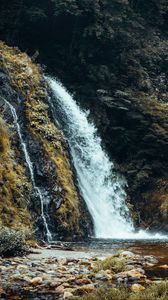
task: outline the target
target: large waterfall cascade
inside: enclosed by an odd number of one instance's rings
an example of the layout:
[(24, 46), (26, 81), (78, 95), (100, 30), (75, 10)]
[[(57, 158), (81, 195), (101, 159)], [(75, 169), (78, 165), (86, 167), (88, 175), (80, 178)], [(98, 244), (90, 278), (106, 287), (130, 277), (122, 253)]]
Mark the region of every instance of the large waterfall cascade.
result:
[(142, 230), (136, 233), (125, 201), (126, 197), (125, 189), (126, 185), (126, 181), (114, 171), (114, 167), (108, 156), (101, 146), (101, 140), (93, 123), (88, 121), (88, 114), (79, 107), (71, 95), (67, 91), (60, 82), (50, 77), (47, 77), (48, 82), (52, 90), (53, 94), (50, 100), (52, 107), (55, 120), (60, 126), (69, 143), (71, 154), (73, 159), (73, 163), (76, 170), (79, 188), (82, 195), (86, 203), (93, 220), (94, 226), (94, 233), (96, 238), (131, 239), (143, 239), (162, 238), (159, 234), (153, 236)]
[(8, 106), (10, 109), (11, 113), (13, 117), (14, 122), (20, 141), (23, 153), (24, 153), (25, 160), (27, 164), (29, 171), (31, 180), (33, 187), (34, 190), (37, 196), (40, 200), (41, 208), (41, 217), (43, 221), (44, 226), (46, 233), (47, 241), (50, 242), (52, 241), (52, 236), (50, 231), (48, 225), (44, 210), (45, 203), (45, 199), (41, 190), (36, 184), (34, 174), (33, 166), (29, 153), (27, 149), (27, 146), (23, 139), (21, 129), (16, 111), (16, 109), (12, 106), (13, 105), (6, 100), (5, 101), (5, 102)]

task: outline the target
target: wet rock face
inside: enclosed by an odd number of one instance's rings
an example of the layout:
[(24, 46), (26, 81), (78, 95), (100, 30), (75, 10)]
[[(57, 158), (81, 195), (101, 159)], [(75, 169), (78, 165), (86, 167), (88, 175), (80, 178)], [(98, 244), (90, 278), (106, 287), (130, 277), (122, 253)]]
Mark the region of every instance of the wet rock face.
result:
[(167, 157), (168, 145), (168, 131), (167, 104), (158, 100), (156, 96), (151, 97), (145, 93), (141, 93), (137, 96), (136, 92), (130, 90), (125, 93), (117, 91), (114, 96), (109, 97), (107, 102), (105, 95), (99, 93), (99, 97), (102, 109), (95, 104), (93, 112), (100, 130), (104, 135), (107, 148), (113, 158), (115, 158), (118, 165), (118, 169), (124, 173), (128, 182), (128, 193), (129, 199), (137, 216), (134, 215), (137, 224), (145, 228), (158, 228), (163, 230), (167, 230), (167, 221), (168, 221), (166, 196), (168, 187), (167, 175), (168, 161)]
[[(0, 95), (0, 109), (3, 120), (0, 120), (0, 129), (1, 133), (0, 142), (0, 179), (1, 183), (0, 192), (0, 197), (4, 198), (0, 206), (1, 213), (0, 224), (13, 227), (14, 226), (25, 225), (36, 228), (39, 237), (43, 239), (45, 230), (43, 217), (41, 214), (42, 208), (37, 186), (40, 190), (43, 201), (43, 208), (46, 220), (50, 229), (54, 236), (64, 239), (83, 238), (87, 233), (88, 224), (90, 224), (88, 215), (83, 210), (82, 202), (78, 191), (75, 184), (75, 176), (71, 167), (70, 159), (67, 146), (62, 132), (56, 127), (52, 119), (52, 114), (48, 102), (48, 87), (44, 79), (40, 68), (34, 64), (28, 56), (17, 49), (7, 47), (4, 43), (0, 43), (0, 84), (1, 88)], [(7, 100), (15, 109), (22, 138), (20, 138), (16, 121), (9, 106)], [(25, 157), (25, 153), (23, 149), (23, 142), (25, 143), (31, 163), (31, 168), (28, 161)], [(13, 221), (11, 217), (12, 210), (14, 215)], [(32, 168), (33, 176), (33, 180), (30, 170)], [(5, 125), (3, 131), (3, 121)], [(8, 208), (10, 202), (10, 212)]]

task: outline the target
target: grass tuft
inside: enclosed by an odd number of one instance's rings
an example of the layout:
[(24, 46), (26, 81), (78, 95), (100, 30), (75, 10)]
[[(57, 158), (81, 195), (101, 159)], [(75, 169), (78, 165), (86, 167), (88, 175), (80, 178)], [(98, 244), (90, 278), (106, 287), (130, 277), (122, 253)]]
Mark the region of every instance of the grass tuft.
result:
[(153, 284), (145, 290), (138, 293), (134, 293), (132, 292), (128, 289), (122, 288), (118, 289), (114, 288), (100, 288), (89, 294), (87, 294), (82, 297), (75, 297), (71, 299), (76, 300), (168, 300), (168, 280), (157, 284)]
[(105, 258), (107, 259), (102, 260), (98, 260), (95, 264), (95, 271), (97, 272), (101, 270), (105, 270), (109, 269), (115, 272), (120, 272), (124, 271), (124, 269), (126, 265), (126, 259), (124, 258), (118, 257), (114, 255), (110, 257)]

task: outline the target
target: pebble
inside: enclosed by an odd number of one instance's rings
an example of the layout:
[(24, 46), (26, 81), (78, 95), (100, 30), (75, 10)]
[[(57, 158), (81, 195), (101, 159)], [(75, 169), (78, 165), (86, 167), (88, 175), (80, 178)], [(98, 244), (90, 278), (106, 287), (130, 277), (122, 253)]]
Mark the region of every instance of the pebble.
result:
[(122, 251), (120, 254), (120, 256), (133, 257), (135, 256), (134, 253), (133, 253), (130, 251)]
[(95, 275), (95, 279), (103, 281), (107, 281), (113, 278), (112, 277), (112, 276), (105, 271), (103, 270), (100, 271), (100, 272)]
[(168, 269), (168, 265), (166, 264), (164, 265), (160, 265), (159, 268), (166, 269)]
[(154, 264), (154, 265), (158, 263), (158, 259), (157, 261), (156, 257), (152, 256), (144, 256), (144, 259), (149, 263)]
[(70, 292), (64, 292), (63, 299), (70, 299), (68, 298), (73, 297), (73, 294)]
[(145, 287), (140, 284), (133, 284), (131, 288), (131, 289), (134, 293), (138, 293), (143, 290), (145, 290)]
[(76, 284), (79, 285), (91, 284), (92, 283), (90, 279), (88, 278), (83, 278), (76, 280)]
[(74, 295), (77, 296), (78, 296), (82, 295), (86, 293), (90, 293), (95, 290), (95, 286), (92, 284), (88, 285), (86, 285), (79, 287), (74, 291)]
[(41, 284), (43, 281), (41, 277), (36, 277), (31, 280), (31, 284), (36, 285)]

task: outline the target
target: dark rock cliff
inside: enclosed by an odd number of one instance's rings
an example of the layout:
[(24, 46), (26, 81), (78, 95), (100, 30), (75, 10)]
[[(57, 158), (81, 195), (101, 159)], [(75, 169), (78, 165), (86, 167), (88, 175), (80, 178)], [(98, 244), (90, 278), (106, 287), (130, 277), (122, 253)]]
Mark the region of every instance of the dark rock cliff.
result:
[(0, 37), (12, 45), (18, 45), (35, 58), (39, 52), (38, 60), (47, 66), (48, 71), (59, 77), (76, 94), (77, 98), (84, 107), (90, 108), (91, 112), (90, 117), (94, 118), (106, 148), (111, 156), (116, 162), (116, 167), (125, 174), (128, 181), (128, 199), (133, 206), (134, 218), (137, 225), (142, 227), (167, 229), (168, 217), (168, 129), (167, 109), (168, 97), (167, 77), (168, 67), (168, 5), (166, 0), (114, 0), (110, 1), (74, 0), (23, 1), (13, 0), (12, 4), (2, 0), (0, 4)]

